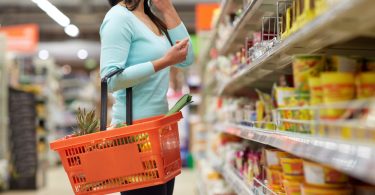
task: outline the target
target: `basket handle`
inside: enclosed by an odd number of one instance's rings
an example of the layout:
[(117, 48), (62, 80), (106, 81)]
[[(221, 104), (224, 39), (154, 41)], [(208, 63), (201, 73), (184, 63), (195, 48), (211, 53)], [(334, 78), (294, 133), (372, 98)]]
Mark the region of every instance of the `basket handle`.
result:
[[(100, 131), (105, 131), (107, 127), (107, 113), (108, 93), (108, 80), (112, 77), (123, 72), (125, 70), (120, 68), (111, 72), (104, 77), (101, 81), (101, 105), (100, 126)], [(133, 98), (132, 91), (132, 87), (126, 89), (126, 121), (127, 125), (132, 125), (133, 121), (133, 113), (132, 102)]]

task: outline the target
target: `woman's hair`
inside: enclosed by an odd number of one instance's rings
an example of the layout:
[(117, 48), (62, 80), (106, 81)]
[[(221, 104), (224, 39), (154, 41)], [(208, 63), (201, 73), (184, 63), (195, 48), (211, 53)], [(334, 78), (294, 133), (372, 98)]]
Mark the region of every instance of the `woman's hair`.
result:
[(108, 0), (108, 1), (112, 7), (118, 4), (121, 0)]
[[(144, 0), (144, 10), (145, 14), (149, 16), (149, 17), (158, 28), (158, 29), (166, 35), (171, 45), (173, 45), (170, 38), (166, 24), (152, 12), (151, 7), (151, 1), (149, 0)], [(113, 6), (117, 5), (119, 2), (123, 1), (126, 3), (127, 7), (128, 10), (132, 11), (136, 9), (139, 5), (141, 0), (108, 0), (112, 7)]]

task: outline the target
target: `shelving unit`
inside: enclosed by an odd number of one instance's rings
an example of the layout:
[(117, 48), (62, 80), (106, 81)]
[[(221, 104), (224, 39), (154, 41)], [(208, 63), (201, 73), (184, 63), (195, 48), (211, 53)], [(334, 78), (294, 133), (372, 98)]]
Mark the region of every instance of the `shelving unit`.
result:
[(221, 124), (216, 126), (216, 130), (238, 136), (248, 140), (250, 140), (275, 147), (300, 157), (308, 159), (325, 164), (329, 165), (334, 168), (360, 179), (370, 183), (375, 184), (375, 144), (368, 144), (361, 142), (354, 142), (323, 138), (314, 136), (282, 131), (272, 131), (253, 127), (249, 127), (241, 125), (227, 124)]
[[(250, 64), (245, 68), (233, 76), (229, 82), (225, 83), (220, 86), (220, 95), (232, 95), (243, 88), (251, 85), (252, 88), (270, 86), (276, 81), (275, 79), (267, 80), (262, 80), (265, 76), (276, 75), (284, 72), (284, 69), (290, 67), (292, 59), (291, 55), (313, 53), (324, 53), (347, 54), (370, 55), (374, 53), (375, 48), (375, 44), (369, 44), (365, 38), (354, 40), (354, 42), (344, 43), (355, 38), (366, 36), (375, 36), (375, 25), (370, 18), (375, 18), (375, 12), (373, 12), (375, 6), (371, 0), (358, 0), (354, 1), (348, 0), (344, 0), (336, 5), (298, 31), (288, 37), (273, 48), (265, 53), (261, 57)], [(231, 33), (229, 40), (235, 39), (239, 36), (243, 39), (239, 33)], [(224, 43), (225, 47), (229, 47), (233, 43), (229, 41)], [(234, 27), (241, 31), (240, 27), (241, 23)], [(246, 15), (255, 14), (249, 10)], [(227, 49), (225, 49), (222, 53), (227, 53)]]
[[(238, 43), (238, 39), (242, 39), (252, 31), (248, 29), (256, 30), (261, 25), (262, 17), (265, 16), (271, 16), (276, 8), (275, 7), (277, 0), (253, 0), (249, 6), (245, 9), (239, 19), (236, 20), (234, 26), (231, 31), (227, 35), (222, 42), (222, 45), (218, 46), (219, 54), (226, 55), (238, 48), (236, 43)], [(244, 41), (240, 41), (241, 43)]]
[[(274, 83), (278, 83), (280, 76), (290, 76), (292, 72), (292, 66), (293, 56), (301, 54), (305, 55), (314, 54), (346, 56), (359, 56), (371, 60), (375, 55), (375, 23), (373, 19), (375, 15), (375, 3), (371, 0), (342, 0), (331, 6), (311, 20), (286, 37), (277, 36), (271, 40), (267, 40), (260, 42), (268, 44), (257, 58), (251, 58), (243, 61), (245, 51), (239, 52), (241, 47), (245, 46), (245, 37), (251, 37), (252, 32), (261, 32), (263, 21), (270, 17), (276, 17), (277, 0), (252, 0), (243, 11), (241, 16), (236, 19), (231, 29), (220, 38), (219, 25), (224, 16), (222, 12), (213, 30), (212, 39), (201, 55), (201, 61), (205, 63), (209, 60), (209, 52), (211, 48), (216, 48), (219, 54), (231, 60), (232, 66), (219, 67), (218, 75), (224, 75), (223, 79), (219, 78), (212, 84), (205, 83), (205, 87), (215, 87), (209, 90), (218, 94), (204, 93), (202, 98), (205, 104), (212, 104), (211, 99), (217, 100), (216, 110), (205, 105), (205, 109), (212, 109), (205, 113), (206, 123), (218, 132), (236, 136), (253, 143), (260, 143), (261, 147), (270, 146), (304, 159), (313, 161), (330, 167), (367, 183), (375, 185), (375, 143), (368, 138), (360, 138), (331, 135), (326, 137), (311, 133), (307, 134), (285, 131), (260, 128), (256, 125), (247, 125), (246, 121), (241, 122), (237, 121), (237, 109), (243, 109), (248, 111), (246, 117), (254, 119), (250, 112), (255, 112), (255, 102), (241, 104), (244, 96), (251, 99), (254, 94), (245, 92), (260, 89), (269, 93)], [(260, 194), (247, 182), (241, 178), (236, 169), (208, 151), (207, 157), (214, 167), (219, 171), (238, 194)], [(372, 136), (367, 130), (371, 128), (359, 123), (359, 119), (353, 115), (349, 120), (325, 121), (326, 125), (324, 130), (335, 127), (341, 122), (341, 130), (348, 126), (357, 128), (366, 131), (365, 135)], [(304, 121), (272, 116), (269, 112), (266, 117), (271, 117), (276, 128), (278, 122), (285, 123), (303, 124), (305, 128), (313, 123), (317, 125), (317, 118)], [(230, 110), (232, 99), (242, 106), (233, 107), (233, 113), (227, 115), (227, 110), (223, 109), (223, 98), (228, 98), (228, 106)], [(229, 9), (228, 1), (223, 0), (221, 6), (223, 11)], [(367, 106), (361, 108), (363, 113), (369, 110), (369, 104), (362, 104)], [(287, 108), (294, 115), (299, 115), (292, 111), (303, 108)], [(233, 116), (236, 120), (227, 119)], [(210, 63), (215, 64), (215, 58)], [(243, 65), (244, 61), (251, 62)], [(218, 114), (214, 111), (224, 112)], [(305, 106), (303, 109), (310, 109)]]

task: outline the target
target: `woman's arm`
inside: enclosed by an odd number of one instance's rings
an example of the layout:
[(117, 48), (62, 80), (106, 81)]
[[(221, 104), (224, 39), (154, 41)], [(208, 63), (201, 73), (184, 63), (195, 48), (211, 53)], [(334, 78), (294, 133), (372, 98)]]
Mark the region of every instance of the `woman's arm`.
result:
[(153, 4), (161, 13), (165, 23), (168, 29), (168, 32), (171, 38), (172, 42), (172, 43), (176, 44), (177, 41), (180, 41), (186, 38), (189, 38), (189, 44), (188, 53), (186, 59), (186, 60), (181, 63), (176, 65), (176, 66), (181, 67), (186, 67), (190, 65), (194, 62), (194, 55), (192, 47), (192, 42), (191, 42), (189, 34), (185, 26), (182, 22), (174, 6), (173, 5), (171, 0), (152, 0)]

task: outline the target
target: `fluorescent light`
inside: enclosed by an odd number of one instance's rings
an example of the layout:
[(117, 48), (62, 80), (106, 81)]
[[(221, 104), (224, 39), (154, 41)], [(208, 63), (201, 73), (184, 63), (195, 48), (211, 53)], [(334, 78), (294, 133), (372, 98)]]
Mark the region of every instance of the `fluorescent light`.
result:
[(79, 35), (79, 31), (78, 27), (72, 24), (71, 24), (65, 27), (65, 33), (70, 36), (73, 37), (77, 37)]
[(49, 52), (46, 50), (40, 50), (38, 55), (40, 59), (45, 60), (47, 60), (49, 57)]
[(37, 4), (38, 7), (44, 11), (48, 15), (56, 22), (60, 25), (64, 27), (68, 26), (70, 23), (70, 19), (58, 9), (52, 4), (47, 0), (32, 0), (33, 2)]
[(87, 59), (88, 55), (88, 54), (87, 50), (83, 49), (80, 49), (77, 53), (78, 58), (82, 60), (83, 60)]

